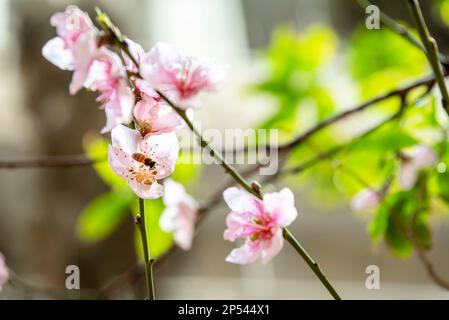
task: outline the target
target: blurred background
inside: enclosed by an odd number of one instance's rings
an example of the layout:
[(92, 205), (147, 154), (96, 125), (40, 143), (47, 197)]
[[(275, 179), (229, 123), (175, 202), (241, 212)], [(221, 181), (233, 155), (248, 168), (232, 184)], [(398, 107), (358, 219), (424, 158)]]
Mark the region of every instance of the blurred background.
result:
[[(429, 72), (424, 55), (387, 29), (366, 30), (364, 12), (353, 0), (134, 0), (122, 1), (0, 0), (0, 159), (7, 160), (101, 152), (105, 144), (97, 136), (104, 123), (104, 115), (95, 102), (95, 95), (84, 91), (73, 97), (68, 94), (70, 74), (57, 69), (42, 57), (41, 48), (56, 33), (49, 23), (50, 15), (74, 3), (94, 16), (94, 7), (98, 5), (109, 14), (126, 35), (150, 49), (156, 41), (171, 42), (188, 54), (211, 56), (230, 66), (227, 80), (220, 93), (203, 96), (204, 107), (194, 115), (204, 128), (279, 128), (282, 140), (287, 140), (322, 119)], [(135, 265), (137, 260), (134, 223), (131, 213), (135, 200), (121, 201), (113, 194), (118, 189), (100, 165), (69, 168), (0, 170), (0, 251), (5, 255), (8, 266), (17, 274), (19, 285), (7, 284), (0, 298), (77, 298), (76, 294), (64, 292), (66, 265), (80, 266), (82, 288), (99, 288)], [(356, 187), (347, 192), (329, 161), (320, 170), (301, 177), (291, 177), (278, 184), (291, 186), (297, 193), (296, 201), (300, 215), (291, 229), (322, 267), (344, 298), (363, 299), (448, 299), (449, 292), (435, 286), (414, 254), (397, 254), (382, 243), (374, 245), (367, 231), (373, 212), (357, 214), (351, 212), (348, 203)], [(227, 208), (221, 207), (211, 212), (199, 230), (192, 251), (186, 252), (176, 251), (155, 267), (157, 297), (166, 299), (328, 299), (328, 295), (312, 273), (288, 245), (274, 261), (263, 268), (258, 264), (242, 267), (225, 263), (224, 259), (234, 245), (222, 239)], [(429, 255), (439, 273), (449, 281), (449, 219), (445, 205), (436, 205), (436, 212), (431, 221), (433, 245)], [(186, 167), (180, 175), (189, 192), (203, 203), (223, 180), (221, 168), (214, 166), (199, 168)], [(428, 23), (443, 52), (448, 52), (449, 18), (449, 1), (422, 0), (421, 4)], [(339, 139), (385, 115), (392, 102), (339, 128)], [(411, 26), (405, 1), (375, 1), (385, 12)], [(108, 298), (142, 298), (142, 280), (133, 285), (123, 285)], [(381, 290), (367, 290), (365, 268), (375, 264), (380, 268)], [(162, 254), (171, 244), (170, 235), (160, 234), (153, 249)], [(335, 134), (327, 132), (313, 142), (323, 148), (337, 141)], [(33, 291), (29, 284), (63, 290)], [(291, 161), (309, 156), (310, 151), (298, 152)], [(370, 175), (368, 160), (359, 167)], [(159, 212), (157, 202), (150, 211)]]

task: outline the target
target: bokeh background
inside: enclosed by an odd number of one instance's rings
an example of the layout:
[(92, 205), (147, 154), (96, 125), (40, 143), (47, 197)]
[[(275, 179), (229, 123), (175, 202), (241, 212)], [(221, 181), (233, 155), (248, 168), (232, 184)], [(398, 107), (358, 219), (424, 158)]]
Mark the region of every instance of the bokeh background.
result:
[[(220, 93), (204, 96), (204, 108), (195, 115), (204, 128), (248, 128), (261, 126), (281, 128), (281, 138), (285, 139), (333, 113), (428, 72), (424, 56), (387, 30), (368, 30), (364, 28), (365, 13), (351, 0), (130, 0), (126, 1), (0, 0), (0, 157), (4, 160), (25, 159), (30, 157), (81, 154), (103, 125), (104, 115), (98, 110), (93, 93), (83, 92), (72, 98), (68, 93), (69, 74), (54, 67), (41, 56), (41, 48), (55, 33), (48, 23), (51, 14), (75, 3), (94, 16), (95, 4), (108, 12), (123, 32), (149, 49), (157, 41), (171, 42), (189, 54), (212, 56), (230, 66), (228, 79)], [(93, 200), (110, 189), (94, 168), (87, 166), (74, 168), (0, 170), (0, 251), (6, 256), (8, 265), (17, 275), (17, 285), (6, 285), (0, 298), (78, 298), (64, 291), (66, 265), (80, 266), (82, 288), (98, 288), (133, 267), (137, 260), (133, 219), (131, 214), (110, 217), (117, 226), (105, 231), (94, 223), (87, 232), (80, 231), (80, 215)], [(366, 229), (373, 213), (354, 214), (348, 209), (349, 198), (329, 190), (334, 180), (311, 176), (304, 180), (294, 177), (282, 182), (297, 190), (296, 200), (300, 215), (291, 229), (320, 264), (345, 298), (364, 299), (448, 299), (449, 294), (432, 283), (421, 263), (412, 255), (406, 259), (397, 259), (384, 244), (373, 245)], [(186, 252), (176, 251), (155, 267), (157, 295), (162, 299), (259, 299), (325, 299), (329, 296), (311, 272), (288, 245), (270, 265), (237, 266), (225, 263), (224, 258), (234, 246), (222, 239), (227, 208), (222, 207), (213, 211), (199, 230), (192, 251)], [(449, 238), (447, 213), (442, 209), (432, 223), (433, 243), (430, 257), (440, 273), (449, 279)], [(422, 0), (421, 5), (442, 51), (447, 51), (449, 1)], [(223, 181), (221, 168), (207, 165), (188, 184), (188, 191), (202, 202)], [(376, 1), (392, 17), (409, 24), (409, 13), (404, 1)], [(367, 265), (380, 266), (381, 290), (367, 290), (365, 286)], [(142, 298), (142, 281), (132, 286), (125, 285), (108, 298)], [(297, 122), (287, 122), (285, 115), (291, 108), (300, 109)], [(273, 76), (273, 64), (286, 70)], [(295, 59), (290, 57), (291, 48), (301, 51)], [(279, 110), (278, 101), (285, 101), (284, 116)], [(99, 207), (108, 220), (107, 205)], [(288, 72), (295, 67), (299, 70), (294, 76)], [(370, 116), (357, 122), (370, 123)], [(297, 95), (288, 101), (292, 89)], [(50, 290), (33, 290), (33, 286)], [(291, 83), (289, 90), (282, 83)]]

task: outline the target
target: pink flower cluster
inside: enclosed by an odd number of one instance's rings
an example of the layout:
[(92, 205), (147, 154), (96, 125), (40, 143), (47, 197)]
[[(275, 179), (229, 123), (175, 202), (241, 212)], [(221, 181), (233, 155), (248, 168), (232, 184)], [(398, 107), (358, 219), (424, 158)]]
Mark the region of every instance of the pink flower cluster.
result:
[[(157, 43), (149, 52), (145, 52), (141, 46), (130, 40), (126, 40), (127, 50), (118, 54), (108, 47), (108, 39), (100, 34), (87, 14), (74, 5), (51, 17), (51, 24), (56, 28), (57, 37), (49, 41), (43, 48), (43, 56), (63, 70), (74, 71), (69, 93), (74, 94), (83, 88), (99, 93), (98, 100), (105, 112), (107, 121), (102, 133), (111, 132), (112, 143), (109, 147), (109, 164), (116, 174), (127, 181), (134, 193), (143, 199), (155, 199), (163, 197), (166, 208), (160, 220), (161, 227), (168, 232), (173, 232), (175, 242), (186, 251), (191, 248), (199, 206), (194, 199), (187, 194), (183, 186), (171, 180), (159, 183), (173, 174), (179, 151), (178, 140), (175, 131), (183, 124), (182, 119), (164, 97), (168, 97), (183, 112), (199, 106), (198, 96), (201, 92), (216, 90), (224, 77), (226, 69), (210, 59), (182, 56), (171, 44)], [(269, 262), (283, 247), (283, 228), (291, 224), (297, 216), (293, 194), (289, 189), (283, 189), (280, 193), (267, 193), (262, 201), (240, 189), (230, 188), (223, 193), (225, 200), (232, 210), (227, 219), (228, 228), (224, 235), (226, 240), (233, 241), (242, 237), (246, 242), (241, 248), (233, 250), (226, 260), (233, 263), (244, 264), (253, 262), (260, 256), (263, 263)]]
[[(50, 22), (56, 29), (57, 36), (46, 44), (42, 51), (44, 57), (59, 68), (74, 72), (69, 91), (73, 95), (83, 88), (99, 93), (97, 100), (106, 114), (106, 124), (101, 133), (111, 132), (112, 143), (109, 149), (109, 163), (115, 173), (128, 181), (130, 187), (136, 195), (143, 199), (155, 199), (164, 196), (163, 186), (158, 182), (172, 175), (178, 157), (179, 147), (175, 130), (183, 125), (182, 119), (178, 114), (157, 92), (162, 92), (182, 110), (187, 111), (199, 104), (197, 98), (202, 91), (215, 91), (224, 77), (225, 68), (210, 59), (182, 56), (173, 46), (163, 43), (158, 43), (149, 52), (145, 52), (141, 46), (130, 40), (126, 40), (129, 52), (114, 52), (105, 38), (94, 25), (87, 13), (74, 6), (68, 6), (65, 11), (54, 14)], [(195, 201), (185, 193), (183, 187), (172, 181), (165, 182), (168, 192), (164, 198), (167, 208), (161, 221), (165, 229), (174, 232), (176, 241), (183, 249), (189, 249), (191, 245), (198, 207)]]
[[(149, 52), (145, 52), (141, 46), (130, 40), (126, 40), (132, 58), (123, 52), (121, 57), (106, 46), (100, 38), (99, 33), (88, 15), (75, 6), (70, 6), (65, 11), (54, 14), (51, 19), (51, 25), (56, 28), (57, 36), (46, 44), (42, 51), (45, 58), (61, 69), (73, 71), (73, 77), (70, 86), (70, 94), (76, 94), (82, 87), (99, 93), (98, 100), (105, 111), (107, 121), (102, 133), (111, 131), (120, 124), (129, 124), (134, 120), (144, 134), (156, 134), (172, 132), (182, 124), (180, 117), (160, 98), (156, 90), (162, 91), (183, 110), (198, 106), (197, 96), (200, 92), (216, 90), (225, 75), (225, 68), (210, 59), (182, 56), (172, 45), (158, 42)], [(137, 60), (139, 67), (132, 62)], [(131, 87), (135, 88), (134, 93)]]

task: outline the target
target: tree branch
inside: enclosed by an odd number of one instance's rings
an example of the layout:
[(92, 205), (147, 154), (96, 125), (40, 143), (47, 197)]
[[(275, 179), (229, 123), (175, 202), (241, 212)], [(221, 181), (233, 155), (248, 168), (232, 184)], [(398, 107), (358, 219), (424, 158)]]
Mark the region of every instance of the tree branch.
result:
[(96, 159), (94, 160), (89, 158), (83, 154), (78, 155), (58, 156), (45, 157), (32, 159), (18, 160), (0, 160), (0, 170), (26, 169), (37, 168), (69, 168), (74, 167), (89, 166), (102, 161), (105, 161), (105, 159)]
[(409, 6), (411, 10), (416, 23), (418, 32), (420, 36), (422, 42), (425, 48), (427, 53), (427, 57), (435, 75), (436, 79), (442, 95), (442, 104), (445, 111), (449, 116), (449, 94), (446, 85), (444, 77), (444, 73), (441, 62), (439, 56), (439, 52), (436, 41), (431, 35), (429, 31), (422, 13), (418, 0), (408, 0)]

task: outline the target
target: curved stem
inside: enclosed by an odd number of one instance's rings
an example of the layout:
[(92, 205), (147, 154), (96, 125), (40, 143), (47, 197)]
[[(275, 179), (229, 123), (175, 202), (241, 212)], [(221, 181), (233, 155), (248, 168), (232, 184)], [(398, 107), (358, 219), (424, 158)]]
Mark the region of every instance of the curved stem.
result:
[(149, 300), (155, 300), (155, 296), (153, 276), (153, 267), (154, 261), (151, 257), (148, 242), (147, 232), (145, 218), (145, 208), (143, 199), (139, 198), (139, 213), (136, 218), (136, 224), (138, 225), (140, 232), (142, 241), (142, 245), (144, 254), (144, 262), (146, 274), (147, 291)]
[(436, 41), (431, 35), (427, 26), (420, 7), (418, 0), (408, 0), (409, 5), (413, 16), (416, 23), (418, 32), (420, 36), (422, 42), (426, 50), (429, 63), (431, 66), (435, 75), (436, 80), (440, 89), (442, 97), (442, 104), (445, 111), (449, 114), (449, 93), (445, 82), (444, 75), (444, 71), (440, 60), (438, 47)]

